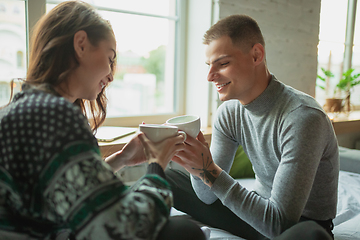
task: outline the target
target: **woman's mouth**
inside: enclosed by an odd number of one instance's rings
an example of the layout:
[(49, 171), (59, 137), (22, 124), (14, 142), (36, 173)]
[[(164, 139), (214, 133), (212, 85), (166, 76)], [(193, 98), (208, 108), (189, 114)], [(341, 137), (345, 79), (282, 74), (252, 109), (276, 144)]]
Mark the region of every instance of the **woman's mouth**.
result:
[(106, 85), (102, 80), (100, 83), (102, 90)]

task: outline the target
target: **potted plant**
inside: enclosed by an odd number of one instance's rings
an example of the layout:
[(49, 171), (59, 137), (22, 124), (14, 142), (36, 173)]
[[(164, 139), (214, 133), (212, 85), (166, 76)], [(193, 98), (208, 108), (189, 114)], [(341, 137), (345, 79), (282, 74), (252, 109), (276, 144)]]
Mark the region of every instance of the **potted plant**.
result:
[[(342, 105), (343, 100), (342, 98), (336, 97), (335, 98), (336, 91), (335, 89), (334, 94), (334, 96), (330, 98), (326, 98), (325, 100), (325, 104), (323, 107), (326, 112), (341, 112), (343, 108), (343, 103)], [(325, 77), (318, 75), (317, 76), (318, 79), (321, 80), (321, 84), (316, 84), (317, 86), (325, 91), (327, 90), (326, 87), (327, 87), (326, 78), (330, 78), (334, 77), (334, 75), (330, 70), (326, 70), (323, 68), (321, 68), (321, 70), (325, 76)]]
[[(352, 68), (343, 73), (341, 78), (335, 87), (334, 94), (332, 98), (327, 98), (324, 107), (325, 111), (332, 112), (341, 112), (344, 107), (343, 102), (345, 99), (345, 105), (348, 111), (350, 111), (351, 107), (350, 99), (352, 90), (356, 85), (360, 84), (360, 80), (356, 80), (360, 77), (360, 73), (356, 74), (353, 74), (354, 70)], [(335, 75), (329, 70), (325, 70), (324, 68), (320, 68), (326, 77), (331, 78)], [(321, 80), (322, 82), (326, 83), (326, 78), (318, 75), (317, 78)], [(326, 89), (324, 86), (317, 84), (317, 86), (324, 90)], [(345, 98), (342, 98), (342, 93), (345, 93)], [(341, 97), (335, 97), (339, 95)]]
[(352, 110), (351, 109), (351, 105), (350, 102), (351, 92), (353, 88), (354, 87), (359, 84), (360, 84), (360, 80), (356, 80), (360, 77), (360, 73), (354, 74), (353, 75), (354, 69), (351, 68), (344, 73), (343, 73), (342, 77), (339, 82), (336, 86), (335, 91), (339, 90), (344, 92), (345, 94), (345, 105), (348, 111)]

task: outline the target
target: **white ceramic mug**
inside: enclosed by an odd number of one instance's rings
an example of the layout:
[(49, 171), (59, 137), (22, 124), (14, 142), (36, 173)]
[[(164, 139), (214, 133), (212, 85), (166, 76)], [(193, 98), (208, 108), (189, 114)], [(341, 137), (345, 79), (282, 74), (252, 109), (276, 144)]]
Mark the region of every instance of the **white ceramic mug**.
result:
[(179, 134), (183, 135), (184, 137), (184, 141), (186, 140), (187, 134), (183, 131), (178, 131), (178, 127), (174, 126), (155, 124), (140, 124), (139, 126), (139, 130), (145, 134), (148, 139), (155, 143), (158, 142), (165, 140), (167, 138), (175, 136)]
[(183, 116), (179, 116), (168, 119), (165, 124), (169, 126), (174, 126), (178, 127), (178, 129), (183, 131), (187, 133), (190, 136), (194, 138), (196, 138), (200, 131), (201, 124), (200, 119), (200, 117), (195, 115), (181, 115)]

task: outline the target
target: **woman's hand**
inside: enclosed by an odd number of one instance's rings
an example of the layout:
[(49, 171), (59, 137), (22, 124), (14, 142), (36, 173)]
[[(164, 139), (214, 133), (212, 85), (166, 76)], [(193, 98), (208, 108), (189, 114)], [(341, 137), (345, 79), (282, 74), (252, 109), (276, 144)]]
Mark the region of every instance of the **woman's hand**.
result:
[(155, 162), (159, 164), (164, 170), (169, 162), (175, 154), (184, 149), (185, 145), (184, 144), (184, 135), (176, 135), (178, 136), (168, 138), (160, 142), (156, 143), (151, 142), (142, 132), (138, 136), (143, 146), (146, 157), (149, 163)]
[(184, 150), (184, 136), (180, 135), (166, 139), (158, 143), (154, 143), (149, 140), (144, 134), (140, 132), (125, 145), (122, 150), (119, 151), (106, 158), (105, 160), (112, 168), (114, 172), (118, 171), (122, 168), (126, 166), (135, 166), (147, 161), (152, 162), (157, 162), (164, 170), (168, 163), (175, 154), (179, 151)]
[(214, 163), (210, 151), (209, 146), (204, 137), (202, 133), (200, 132), (196, 140), (189, 135), (185, 142), (185, 149), (178, 153), (171, 159), (176, 162), (185, 168), (188, 172), (194, 176), (201, 178), (204, 183), (211, 187), (214, 182), (222, 170), (219, 166)]
[(123, 149), (113, 154), (105, 159), (106, 162), (111, 166), (114, 171), (114, 172), (118, 171), (125, 166), (133, 166), (138, 165), (146, 161), (147, 159), (145, 155), (145, 153), (143, 149), (143, 146), (139, 138), (139, 135), (143, 133), (139, 133), (134, 136), (123, 148)]

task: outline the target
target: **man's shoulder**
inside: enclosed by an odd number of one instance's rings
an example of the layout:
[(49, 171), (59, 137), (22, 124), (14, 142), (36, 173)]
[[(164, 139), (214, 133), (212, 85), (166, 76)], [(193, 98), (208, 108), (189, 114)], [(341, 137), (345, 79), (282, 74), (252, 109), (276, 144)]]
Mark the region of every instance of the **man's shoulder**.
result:
[(239, 101), (240, 100), (231, 99), (233, 100), (228, 100), (223, 102), (218, 108), (219, 111), (232, 111), (240, 109), (242, 105), (241, 104)]
[(318, 124), (325, 128), (331, 127), (331, 122), (330, 122), (326, 113), (317, 101), (311, 96), (298, 90), (294, 89), (290, 87), (286, 87), (287, 95), (286, 99), (278, 108), (278, 115), (281, 122), (292, 125), (296, 125), (300, 127), (305, 125), (305, 128), (314, 129), (309, 126), (315, 126)]
[(316, 100), (316, 99), (308, 94), (287, 85), (285, 85), (284, 92), (286, 96), (286, 104), (288, 107), (289, 112), (291, 112), (297, 110), (301, 111), (306, 109), (307, 112), (310, 108), (317, 112), (322, 112), (320, 113), (325, 114), (324, 110)]
[(233, 121), (234, 119), (238, 119), (240, 115), (241, 115), (243, 111), (242, 110), (243, 106), (241, 104), (238, 100), (228, 100), (224, 102), (223, 102), (218, 108), (216, 112), (216, 118), (220, 120), (220, 119), (228, 121)]

